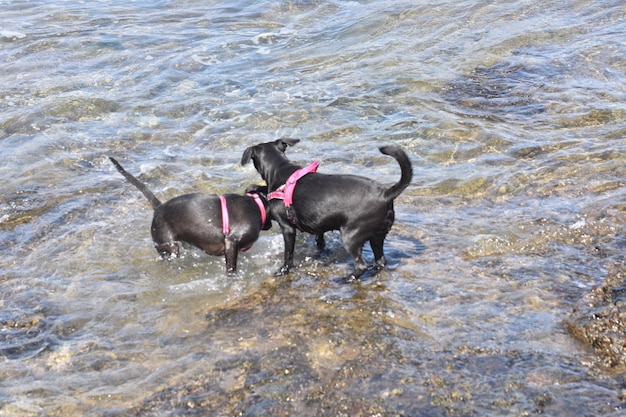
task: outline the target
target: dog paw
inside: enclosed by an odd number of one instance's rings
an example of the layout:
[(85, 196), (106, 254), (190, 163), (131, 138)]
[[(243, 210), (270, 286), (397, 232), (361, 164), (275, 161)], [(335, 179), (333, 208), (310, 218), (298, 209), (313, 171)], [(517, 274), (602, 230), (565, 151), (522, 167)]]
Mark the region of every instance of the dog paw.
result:
[(350, 275), (344, 278), (344, 282), (348, 284), (352, 284), (358, 281), (360, 279), (356, 276), (354, 275)]
[(349, 276), (345, 277), (344, 281), (347, 283), (354, 283), (360, 281), (360, 277), (368, 270), (364, 270), (362, 271), (355, 271), (351, 274)]
[(274, 275), (278, 277), (287, 275), (290, 271), (290, 267), (286, 266), (282, 266)]

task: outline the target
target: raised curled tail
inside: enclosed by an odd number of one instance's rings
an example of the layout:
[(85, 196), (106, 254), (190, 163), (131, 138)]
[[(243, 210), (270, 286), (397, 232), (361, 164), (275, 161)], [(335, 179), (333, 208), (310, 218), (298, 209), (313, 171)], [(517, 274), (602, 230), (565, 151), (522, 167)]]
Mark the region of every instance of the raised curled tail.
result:
[(413, 175), (412, 165), (406, 153), (398, 147), (394, 145), (379, 147), (381, 153), (391, 156), (399, 163), (401, 170), (401, 177), (399, 181), (391, 187), (385, 191), (384, 195), (387, 200), (392, 200), (398, 197), (407, 187), (410, 183)]
[(155, 209), (161, 205), (161, 203), (153, 193), (148, 189), (146, 185), (141, 182), (136, 178), (126, 171), (113, 157), (108, 157), (117, 169), (128, 181), (139, 189), (149, 201), (154, 209)]

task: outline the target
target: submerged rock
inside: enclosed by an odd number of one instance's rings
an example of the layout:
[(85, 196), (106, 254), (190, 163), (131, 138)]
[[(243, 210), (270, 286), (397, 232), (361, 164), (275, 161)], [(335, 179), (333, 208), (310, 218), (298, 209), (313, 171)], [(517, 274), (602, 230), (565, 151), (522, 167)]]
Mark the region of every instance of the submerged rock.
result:
[[(3, 303), (4, 300), (0, 300), (0, 358), (9, 359), (27, 358), (35, 356), (39, 353), (47, 348), (49, 344), (49, 336), (52, 329), (51, 321), (46, 316), (46, 312), (40, 303), (36, 296), (32, 298), (31, 305), (16, 305), (11, 302)], [(8, 297), (13, 294), (7, 294)]]
[(604, 369), (619, 373), (626, 372), (626, 286), (623, 266), (616, 266), (609, 274), (608, 278), (598, 287), (594, 289), (584, 297), (566, 322), (566, 326), (572, 335), (593, 350), (593, 363)]
[[(593, 399), (582, 404), (571, 400), (570, 393), (593, 386), (579, 370), (578, 359), (556, 355), (512, 350), (487, 349), (473, 346), (439, 347), (421, 328), (390, 301), (378, 284), (363, 282), (350, 286), (337, 286), (300, 276), (294, 279), (266, 280), (258, 289), (231, 303), (207, 310), (207, 327), (202, 339), (207, 341), (206, 352), (195, 354), (196, 367), (181, 369), (180, 374), (163, 381), (163, 386), (147, 395), (142, 401), (110, 415), (139, 416), (289, 416), (314, 417), (428, 416), (527, 415), (608, 415), (623, 406), (613, 391), (604, 387)], [(313, 285), (325, 288), (329, 296), (320, 298)], [(223, 337), (232, 333), (232, 340)]]

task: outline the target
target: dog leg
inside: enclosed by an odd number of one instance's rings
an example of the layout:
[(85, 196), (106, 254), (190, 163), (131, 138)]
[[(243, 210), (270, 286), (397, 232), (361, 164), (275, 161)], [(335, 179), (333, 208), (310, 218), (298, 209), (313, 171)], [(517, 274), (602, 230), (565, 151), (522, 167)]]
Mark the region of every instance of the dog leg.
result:
[(362, 254), (362, 245), (357, 248), (353, 248), (352, 250), (348, 249), (348, 251), (352, 256), (354, 260), (354, 268), (352, 273), (347, 277), (346, 281), (350, 283), (355, 281), (368, 270), (368, 266), (363, 259)]
[(316, 254), (316, 258), (319, 258), (324, 250), (326, 245), (325, 244), (324, 234), (322, 233), (321, 233), (316, 236), (317, 251)]
[(280, 269), (275, 275), (280, 276), (288, 274), (290, 270), (293, 266), (293, 260), (295, 244), (296, 233), (296, 229), (290, 224), (281, 224), (281, 226), (284, 242), (284, 265)]
[(350, 275), (345, 279), (349, 282), (354, 282), (368, 270), (367, 265), (363, 259), (363, 244), (365, 243), (357, 230), (341, 229), (341, 240), (343, 241), (343, 245), (354, 261), (354, 269)]
[(236, 244), (229, 239), (227, 237), (225, 240), (225, 258), (227, 274), (232, 275), (236, 273), (237, 260), (238, 256), (238, 248)]
[(155, 242), (155, 248), (161, 257), (168, 260), (178, 258), (179, 254), (179, 246), (178, 242), (173, 242), (169, 242), (161, 243)]
[(384, 251), (383, 247), (384, 243), (385, 235), (381, 236), (376, 236), (370, 239), (370, 245), (374, 254), (376, 264), (375, 268), (378, 270), (382, 270), (387, 264), (386, 259), (384, 255)]
[(162, 258), (171, 259), (179, 258), (179, 244), (174, 233), (163, 223), (162, 219), (157, 219), (156, 215), (151, 226), (151, 234), (156, 250)]

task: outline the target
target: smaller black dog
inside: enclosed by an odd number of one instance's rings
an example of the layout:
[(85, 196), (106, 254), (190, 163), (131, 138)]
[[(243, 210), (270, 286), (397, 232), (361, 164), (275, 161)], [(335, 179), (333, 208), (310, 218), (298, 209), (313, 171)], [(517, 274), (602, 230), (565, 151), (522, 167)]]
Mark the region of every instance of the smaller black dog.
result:
[(246, 190), (248, 195), (228, 194), (223, 196), (196, 193), (181, 195), (163, 203), (141, 182), (126, 171), (113, 157), (109, 158), (120, 173), (143, 193), (150, 202), (154, 210), (151, 232), (156, 249), (161, 256), (169, 259), (179, 257), (179, 241), (188, 243), (199, 248), (208, 254), (218, 256), (225, 255), (227, 273), (236, 273), (237, 258), (239, 251), (250, 247), (258, 238), (261, 230), (268, 230), (271, 226), (267, 201), (265, 195), (267, 188), (263, 186), (251, 186)]

